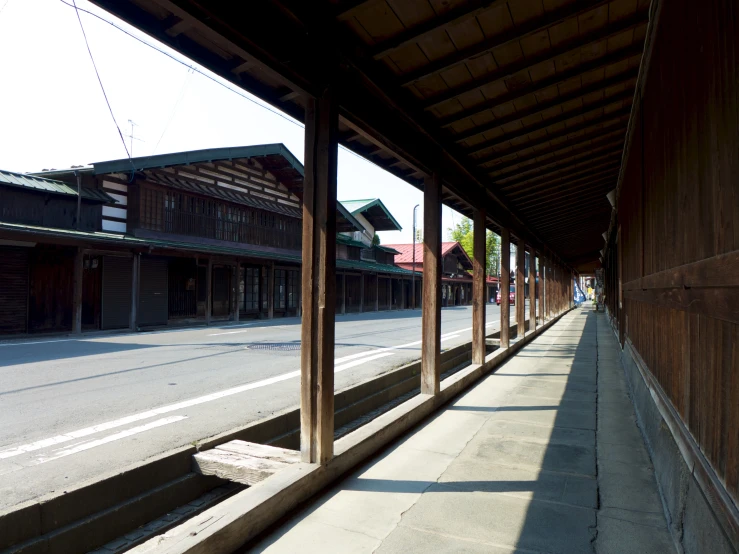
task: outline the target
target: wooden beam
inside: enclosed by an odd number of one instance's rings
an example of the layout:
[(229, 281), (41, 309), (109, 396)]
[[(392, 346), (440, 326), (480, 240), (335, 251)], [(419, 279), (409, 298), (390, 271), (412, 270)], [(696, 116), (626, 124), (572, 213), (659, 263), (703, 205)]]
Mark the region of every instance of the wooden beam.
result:
[(301, 454), (303, 462), (326, 464), (333, 456), (334, 418), (334, 385), (336, 238), (336, 214), (338, 139), (338, 105), (334, 90), (328, 86), (319, 98), (309, 98), (306, 106), (305, 147), (305, 182), (303, 207), (302, 288), (304, 307), (301, 331)]
[[(515, 88), (507, 93), (474, 105), (468, 109), (464, 109), (444, 118), (438, 119), (438, 126), (447, 127), (471, 117), (484, 114), (486, 112), (525, 96), (535, 94), (560, 85), (577, 78), (584, 74), (622, 62), (641, 54), (642, 48), (640, 44), (626, 47), (599, 58), (584, 63), (567, 70), (555, 73), (553, 76), (536, 81), (524, 88)], [(610, 79), (617, 80), (630, 74), (634, 70), (628, 70), (616, 75)]]
[(520, 338), (524, 337), (525, 333), (525, 244), (523, 240), (519, 240), (516, 245), (516, 270), (515, 293), (515, 300), (517, 332), (516, 336)]
[[(614, 136), (613, 130), (610, 136), (605, 136), (599, 139), (587, 138), (579, 138), (559, 144), (552, 149), (536, 151), (529, 155), (517, 158), (515, 157), (505, 162), (488, 167), (482, 166), (487, 170), (489, 175), (494, 179), (505, 177), (505, 174), (514, 174), (520, 169), (516, 167), (529, 162), (536, 161), (541, 157), (552, 156), (547, 159), (559, 159), (556, 154), (561, 153), (562, 156), (571, 156), (573, 159), (582, 154), (586, 154), (592, 150), (610, 148), (616, 148), (623, 149), (623, 137), (619, 135), (622, 131), (618, 130), (619, 136)], [(527, 172), (526, 166), (521, 169)], [(504, 171), (511, 168), (515, 168), (511, 171)], [(548, 163), (548, 160), (544, 160), (543, 163)]]
[(595, 118), (548, 135), (542, 138), (520, 144), (499, 152), (493, 152), (488, 155), (472, 158), (472, 161), (479, 165), (508, 156), (512, 154), (530, 149), (543, 144), (547, 144), (556, 139), (562, 138), (572, 134), (587, 130), (599, 125), (603, 126), (587, 134), (587, 136), (596, 136), (610, 133), (619, 127), (625, 129), (622, 120), (629, 117), (631, 106), (609, 113), (599, 118)]
[(568, 168), (562, 168), (531, 178), (526, 178), (518, 180), (512, 180), (508, 183), (499, 187), (509, 196), (513, 198), (518, 193), (526, 192), (537, 189), (548, 189), (551, 185), (604, 172), (614, 168), (617, 170), (621, 163), (620, 152), (616, 152), (603, 156), (595, 156), (590, 160), (583, 162), (576, 163)]
[(500, 295), (500, 342), (501, 348), (508, 348), (510, 344), (510, 301), (509, 297), (510, 287), (510, 234), (508, 228), (501, 228), (501, 257), (500, 261), (501, 267), (501, 272), (499, 285)]
[(733, 288), (739, 287), (739, 250), (734, 251), (669, 269), (627, 282), (623, 284), (623, 291), (658, 289), (710, 287)]
[[(643, 11), (636, 15), (579, 37), (553, 49), (548, 49), (538, 55), (524, 58), (516, 63), (508, 64), (499, 69), (433, 96), (424, 103), (424, 109), (429, 110), (449, 100), (476, 90), (491, 83), (510, 78), (519, 73), (527, 72), (536, 66), (550, 62), (555, 62), (557, 58), (576, 54), (581, 50), (605, 41), (610, 38), (644, 24), (647, 20), (647, 12)], [(401, 86), (407, 86), (425, 77), (436, 74), (465, 61), (471, 57), (485, 52), (484, 47), (493, 41), (476, 45), (430, 64), (401, 77)], [(575, 3), (555, 12), (555, 14), (582, 10), (581, 6)], [(510, 32), (510, 40), (518, 41), (519, 28), (515, 28)]]
[[(407, 86), (417, 81), (440, 73), (489, 51), (517, 43), (521, 40), (546, 30), (556, 24), (590, 10), (597, 5), (607, 3), (607, 0), (597, 0), (596, 5), (592, 4), (584, 9), (582, 5), (578, 3), (571, 4), (559, 9), (555, 9), (543, 16), (536, 18), (497, 34), (488, 39), (454, 51), (448, 55), (401, 76), (400, 81), (400, 86)], [(556, 49), (559, 55), (568, 51), (574, 41), (569, 41), (566, 49), (560, 48)], [(497, 71), (492, 74), (498, 74), (502, 71)], [(590, 32), (589, 37), (594, 34)]]
[(474, 211), (473, 246), (473, 271), (472, 298), (473, 310), (472, 317), (473, 321), (472, 338), (472, 364), (484, 364), (486, 350), (485, 346), (486, 294), (486, 215), (484, 210), (478, 209)]
[(508, 196), (511, 202), (517, 205), (525, 205), (529, 199), (540, 199), (562, 194), (562, 191), (569, 191), (581, 188), (585, 188), (590, 185), (606, 180), (611, 179), (613, 174), (617, 174), (618, 168), (613, 169), (607, 169), (591, 173), (585, 174), (576, 178), (566, 178), (558, 179), (539, 185), (524, 189)]
[(536, 249), (532, 247), (530, 252), (529, 271), (529, 299), (530, 303), (529, 320), (529, 331), (536, 331), (536, 293), (537, 289), (536, 284)]
[(530, 183), (533, 181), (539, 180), (543, 177), (550, 176), (557, 178), (564, 174), (568, 170), (572, 171), (577, 168), (588, 167), (592, 167), (596, 162), (613, 159), (621, 154), (623, 150), (614, 148), (600, 149), (594, 148), (589, 152), (579, 156), (559, 159), (554, 162), (527, 169), (519, 173), (512, 173), (501, 179), (496, 179), (495, 183), (501, 187), (509, 186), (521, 183)]
[(73, 263), (73, 286), (72, 309), (73, 320), (72, 321), (72, 332), (78, 334), (82, 332), (82, 306), (83, 284), (84, 268), (83, 264), (84, 256), (82, 248), (78, 247), (76, 250)]
[(440, 386), (441, 309), (441, 206), (441, 177), (435, 173), (426, 178), (424, 186), (424, 235), (423, 268), (422, 341), (421, 394), (439, 394)]
[(505, 4), (509, 0), (473, 0), (459, 7), (455, 7), (439, 15), (412, 27), (382, 42), (371, 50), (370, 55), (374, 60), (379, 60), (408, 45), (419, 41), (432, 34), (446, 29), (476, 16), (498, 5)]
[[(568, 94), (560, 95), (548, 102), (537, 103), (527, 110), (517, 111), (505, 117), (497, 118), (483, 126), (478, 126), (454, 135), (452, 140), (459, 142), (496, 129), (535, 115), (539, 115), (554, 108), (560, 107), (565, 104), (599, 92), (605, 95), (607, 89), (619, 86), (636, 79), (637, 70), (631, 70), (614, 77), (585, 86)], [(632, 98), (634, 92), (631, 86), (628, 90)]]
[[(552, 201), (533, 206), (529, 209), (525, 207), (521, 210), (528, 219), (532, 220), (547, 214), (560, 213), (580, 213), (580, 208), (596, 206), (602, 201), (607, 201), (605, 197), (607, 190), (601, 191), (596, 190), (588, 193), (570, 193), (561, 195), (556, 201)], [(573, 202), (574, 197), (578, 197), (577, 202)]]
[[(491, 147), (499, 146), (513, 140), (525, 137), (531, 134), (570, 120), (574, 118), (584, 116), (593, 112), (601, 110), (614, 104), (633, 99), (633, 91), (624, 91), (609, 97), (605, 98), (598, 101), (586, 104), (557, 116), (542, 120), (541, 122), (528, 126), (524, 126), (512, 133), (496, 137), (490, 140), (478, 143), (471, 146), (466, 152), (470, 155), (477, 154), (486, 150)], [(609, 114), (602, 113), (597, 117), (603, 117)]]

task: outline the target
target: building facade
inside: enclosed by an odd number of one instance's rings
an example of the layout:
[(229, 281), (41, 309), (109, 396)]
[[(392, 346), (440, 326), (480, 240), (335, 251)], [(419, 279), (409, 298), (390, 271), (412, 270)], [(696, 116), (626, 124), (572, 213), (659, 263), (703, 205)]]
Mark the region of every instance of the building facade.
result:
[[(0, 334), (138, 328), (177, 324), (300, 315), (303, 166), (282, 144), (203, 150), (97, 163), (89, 166), (30, 175), (0, 172), (0, 254), (6, 262), (0, 270), (4, 284), (0, 298), (6, 308), (0, 319)], [(375, 231), (399, 227), (390, 215), (387, 223), (375, 214), (381, 202), (377, 200), (369, 207), (350, 201), (351, 210), (337, 204), (337, 313), (406, 308), (403, 283), (410, 280), (410, 272), (394, 265), (394, 252), (372, 243)]]

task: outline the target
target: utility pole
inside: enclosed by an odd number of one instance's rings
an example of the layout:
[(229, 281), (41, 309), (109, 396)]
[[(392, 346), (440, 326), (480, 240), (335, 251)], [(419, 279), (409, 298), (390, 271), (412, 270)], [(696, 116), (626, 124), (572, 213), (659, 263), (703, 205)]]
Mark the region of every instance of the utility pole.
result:
[(412, 309), (416, 308), (415, 281), (415, 257), (416, 229), (416, 211), (420, 204), (416, 204), (413, 209), (413, 234), (412, 257), (412, 288), (411, 292), (412, 298)]

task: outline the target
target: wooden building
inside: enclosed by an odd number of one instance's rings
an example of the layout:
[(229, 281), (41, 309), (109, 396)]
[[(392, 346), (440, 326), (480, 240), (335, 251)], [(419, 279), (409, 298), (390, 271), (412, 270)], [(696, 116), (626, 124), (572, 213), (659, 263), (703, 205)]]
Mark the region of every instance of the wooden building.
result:
[[(441, 281), (441, 301), (443, 307), (470, 305), (472, 301), (472, 276), (470, 272), (473, 267), (472, 261), (458, 242), (441, 242), (441, 270), (442, 274)], [(417, 279), (423, 277), (424, 271), (424, 264), (423, 243), (416, 243), (415, 248), (415, 266), (414, 262), (414, 244), (392, 244), (387, 246), (397, 251), (395, 258), (395, 265), (411, 272), (415, 271)], [(416, 288), (418, 306), (421, 301), (420, 286)]]
[[(161, 325), (300, 315), (303, 167), (282, 144), (204, 150), (96, 163), (75, 169), (46, 171), (41, 175), (0, 174), (2, 217), (0, 221), (0, 248), (12, 262), (0, 270), (0, 277), (16, 284), (2, 289), (10, 307), (0, 322), (0, 333), (137, 328)], [(389, 225), (358, 209), (356, 217), (339, 202), (337, 206), (337, 262), (342, 271), (337, 306), (345, 312), (403, 308), (403, 280), (411, 274), (393, 265), (392, 252), (371, 243), (375, 230), (370, 220), (383, 230)], [(370, 232), (369, 244), (350, 237)], [(76, 271), (80, 273), (80, 290), (75, 298)], [(82, 193), (78, 207), (77, 186)]]

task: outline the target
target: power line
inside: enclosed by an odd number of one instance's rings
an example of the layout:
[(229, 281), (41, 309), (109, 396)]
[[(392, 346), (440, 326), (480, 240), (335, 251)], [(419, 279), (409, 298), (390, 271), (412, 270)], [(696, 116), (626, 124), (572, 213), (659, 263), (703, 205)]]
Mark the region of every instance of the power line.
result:
[(115, 125), (128, 158), (131, 162), (131, 156), (127, 147), (121, 130), (117, 123), (100, 76), (92, 53), (89, 44), (84, 28), (79, 12), (79, 10), (76, 5), (76, 0), (72, 0), (74, 9), (80, 25), (87, 50), (91, 60), (108, 109)]
[(174, 104), (164, 128), (152, 152), (152, 155), (155, 154), (161, 141), (169, 127), (176, 112), (178, 106), (184, 94), (186, 87), (189, 82), (190, 78), (193, 73), (189, 67), (187, 73), (183, 82), (175, 104)]
[[(297, 126), (302, 129), (304, 125), (290, 117), (254, 99), (238, 90), (231, 87), (207, 73), (202, 71), (193, 65), (182, 60), (155, 45), (148, 42), (139, 37), (113, 22), (95, 13), (71, 4), (64, 0), (59, 0), (64, 4), (77, 10), (92, 16), (108, 24), (139, 42), (166, 56), (176, 62), (186, 67), (194, 73), (200, 74), (231, 92), (268, 111)], [(351, 150), (340, 144), (340, 148), (357, 158), (367, 163), (373, 163)]]

